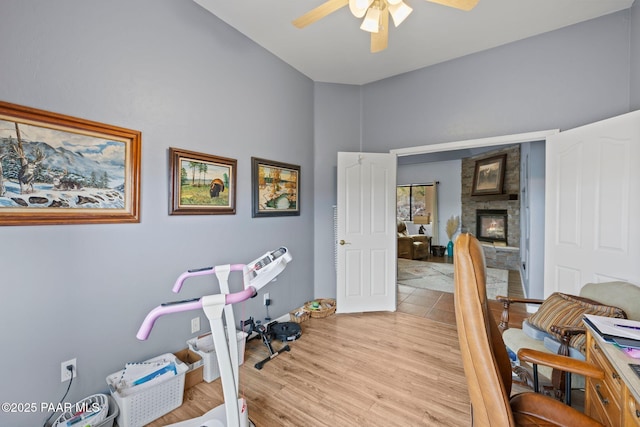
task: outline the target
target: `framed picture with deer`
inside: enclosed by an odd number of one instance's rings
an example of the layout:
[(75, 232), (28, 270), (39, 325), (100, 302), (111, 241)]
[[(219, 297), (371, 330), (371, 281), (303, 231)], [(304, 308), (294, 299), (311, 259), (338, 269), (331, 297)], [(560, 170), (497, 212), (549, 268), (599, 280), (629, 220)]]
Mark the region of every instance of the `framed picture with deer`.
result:
[(236, 178), (237, 160), (223, 157), (174, 148), (169, 148), (171, 181), (170, 215), (196, 215), (219, 214), (235, 214), (236, 188)]
[(472, 189), (472, 196), (485, 195), (498, 195), (503, 193), (503, 187), (505, 178), (507, 154), (498, 155), (476, 161)]
[(0, 101), (0, 225), (40, 225), (108, 223), (138, 223), (140, 219), (139, 195), (140, 189), (141, 132), (83, 119)]

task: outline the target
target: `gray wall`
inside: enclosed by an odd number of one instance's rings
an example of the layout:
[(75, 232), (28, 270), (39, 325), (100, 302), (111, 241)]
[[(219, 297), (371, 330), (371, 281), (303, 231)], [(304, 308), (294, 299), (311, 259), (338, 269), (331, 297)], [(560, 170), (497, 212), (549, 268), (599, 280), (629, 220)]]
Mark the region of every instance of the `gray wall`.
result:
[[(630, 82), (640, 80), (640, 66), (630, 71), (630, 51), (638, 64), (639, 37), (630, 38), (631, 28), (640, 32), (639, 6), (635, 5), (632, 11), (624, 11), (461, 58), (362, 86), (362, 142), (359, 150), (373, 152), (387, 152), (392, 149), (558, 128), (564, 130), (628, 112), (630, 108)], [(335, 275), (333, 271), (317, 268), (315, 292), (325, 295), (335, 294)], [(315, 153), (333, 153), (341, 148), (330, 138), (316, 139)], [(333, 117), (350, 113), (346, 103), (327, 101), (331, 107), (331, 117), (325, 116), (325, 124), (330, 125)], [(317, 174), (331, 173), (337, 164), (335, 159), (330, 163), (315, 162)], [(330, 244), (323, 248), (316, 245), (316, 253), (332, 251)], [(316, 93), (331, 90), (330, 85), (316, 86)], [(640, 89), (636, 87), (636, 106), (640, 101)], [(317, 228), (316, 233), (330, 233), (329, 229)], [(316, 210), (316, 222), (323, 213)], [(322, 112), (316, 111), (316, 121)]]
[(631, 25), (630, 38), (631, 38), (630, 45), (630, 110), (633, 111), (640, 109), (640, 2), (635, 1), (630, 14)]
[[(213, 279), (192, 280), (178, 298), (169, 291), (176, 277), (188, 268), (247, 261), (276, 246), (288, 245), (295, 260), (269, 291), (273, 300), (271, 314), (276, 317), (312, 297), (335, 297), (331, 204), (335, 203), (336, 151), (386, 152), (394, 148), (554, 128), (567, 129), (640, 107), (639, 6), (623, 12), (361, 87), (315, 84), (194, 4), (186, 0), (84, 1), (3, 0), (0, 5), (1, 100), (143, 131), (141, 224), (0, 227), (3, 293), (0, 302), (0, 332), (4, 370), (0, 400), (11, 402), (57, 402), (67, 386), (59, 381), (60, 362), (77, 356), (79, 375), (67, 400), (73, 401), (104, 389), (106, 376), (127, 363), (184, 347), (192, 314), (161, 319), (148, 342), (139, 342), (133, 337), (145, 314), (160, 302), (217, 291)], [(168, 217), (168, 169), (167, 148), (171, 146), (238, 159), (237, 215)], [(302, 213), (299, 217), (250, 219), (250, 156), (262, 157), (301, 165)], [(40, 425), (45, 414), (0, 414), (0, 425), (27, 426)], [(258, 299), (247, 303), (243, 314), (263, 317), (264, 309)]]
[[(370, 84), (365, 86), (363, 94), (363, 131), (364, 149), (370, 151), (387, 151), (391, 148), (399, 148), (556, 128), (567, 129), (626, 112), (629, 108), (629, 13), (625, 11), (563, 29)], [(398, 111), (391, 121), (387, 116), (394, 111)]]
[(314, 235), (314, 286), (316, 298), (335, 298), (336, 292), (334, 246), (334, 234), (333, 207), (337, 201), (337, 151), (354, 152), (360, 151), (361, 143), (361, 88), (356, 86), (321, 83), (314, 84), (314, 196), (315, 202)]
[[(177, 275), (188, 269), (227, 263), (245, 263), (280, 245), (288, 246), (294, 260), (276, 282), (263, 289), (272, 295), (271, 315), (276, 318), (313, 297), (313, 169), (313, 82), (188, 0), (116, 0), (112, 1), (58, 0), (54, 2), (30, 0), (3, 0), (0, 5), (1, 100), (142, 131), (141, 222), (137, 224), (0, 227), (0, 264), (2, 271), (2, 295), (0, 299), (0, 322), (2, 381), (0, 396), (1, 402), (58, 402), (69, 383), (60, 383), (60, 363), (76, 356), (79, 370), (67, 401), (73, 402), (106, 388), (105, 378), (128, 363), (186, 347), (193, 313), (159, 319), (147, 342), (136, 341), (135, 334), (147, 312), (162, 302), (217, 293), (217, 283), (212, 276), (188, 281), (179, 296), (170, 292)], [(237, 214), (222, 216), (168, 216), (168, 150), (170, 146), (238, 159)], [(300, 217), (251, 218), (251, 155), (300, 165), (302, 198)], [(42, 425), (44, 414), (0, 414), (0, 425), (17, 427)], [(262, 318), (265, 314), (261, 296), (236, 309), (238, 321), (241, 315)], [(241, 289), (236, 277), (231, 288)]]

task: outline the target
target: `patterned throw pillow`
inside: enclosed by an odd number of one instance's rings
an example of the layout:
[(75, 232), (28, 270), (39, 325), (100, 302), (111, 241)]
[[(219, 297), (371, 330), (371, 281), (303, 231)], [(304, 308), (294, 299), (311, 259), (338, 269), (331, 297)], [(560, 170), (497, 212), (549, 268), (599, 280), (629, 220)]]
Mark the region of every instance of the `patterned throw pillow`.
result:
[[(549, 296), (541, 305), (538, 311), (528, 318), (528, 322), (532, 325), (551, 334), (551, 326), (559, 326), (574, 327), (583, 326), (582, 319), (584, 314), (589, 314), (608, 317), (623, 318), (627, 317), (625, 312), (621, 308), (601, 304), (595, 301), (585, 298), (556, 292)], [(586, 340), (585, 334), (579, 334), (572, 337), (570, 341), (570, 346), (575, 348), (585, 354)]]

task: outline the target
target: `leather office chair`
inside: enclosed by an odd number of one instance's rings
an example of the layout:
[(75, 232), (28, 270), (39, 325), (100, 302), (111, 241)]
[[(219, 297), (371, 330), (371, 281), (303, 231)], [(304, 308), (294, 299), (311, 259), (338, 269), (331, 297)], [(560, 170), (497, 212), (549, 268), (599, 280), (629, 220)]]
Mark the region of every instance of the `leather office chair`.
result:
[[(486, 295), (486, 269), (483, 250), (478, 240), (465, 232), (456, 239), (454, 255), (455, 310), (460, 347), (471, 400), (473, 426), (600, 426), (601, 424), (575, 409), (547, 396), (533, 392), (525, 392), (511, 396), (512, 377), (510, 361), (500, 332), (493, 316), (488, 307)], [(590, 364), (567, 357), (522, 348), (518, 355), (521, 359), (537, 364), (549, 364), (564, 370), (602, 379), (605, 373)]]

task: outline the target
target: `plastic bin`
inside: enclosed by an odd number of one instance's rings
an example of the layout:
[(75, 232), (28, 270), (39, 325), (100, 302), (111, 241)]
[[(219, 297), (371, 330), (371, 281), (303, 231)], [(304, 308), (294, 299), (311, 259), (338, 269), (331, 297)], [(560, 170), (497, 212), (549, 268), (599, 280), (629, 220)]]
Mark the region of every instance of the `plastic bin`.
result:
[(109, 409), (108, 414), (105, 420), (100, 423), (95, 425), (94, 427), (113, 427), (115, 419), (119, 413), (119, 408), (115, 400), (112, 396), (108, 396), (109, 402)]
[(119, 413), (119, 408), (115, 400), (112, 396), (108, 396), (109, 402), (109, 409), (108, 414), (105, 420), (100, 423), (95, 425), (94, 427), (113, 427), (115, 419)]
[(177, 374), (160, 381), (151, 381), (147, 384), (143, 384), (124, 390), (117, 390), (116, 386), (120, 380), (124, 371), (119, 371), (107, 377), (106, 381), (110, 388), (112, 396), (120, 409), (116, 421), (119, 427), (141, 427), (181, 406), (183, 401), (184, 394), (185, 374), (188, 369), (187, 365), (183, 363), (172, 353), (167, 353), (148, 360), (143, 363), (165, 360), (173, 361), (176, 366)]
[[(187, 341), (190, 350), (194, 351), (201, 356), (204, 363), (203, 370), (203, 380), (206, 382), (211, 382), (220, 377), (220, 373), (213, 341), (213, 338), (210, 333)], [(244, 355), (247, 333), (243, 331), (236, 331), (236, 334), (238, 346), (238, 365), (242, 365), (244, 362)]]
[[(108, 412), (106, 418), (97, 424), (93, 424), (93, 427), (113, 427), (115, 419), (119, 413), (119, 408), (116, 402), (112, 396), (107, 396), (108, 402)], [(49, 426), (55, 426), (57, 420), (50, 424), (46, 424)], [(84, 424), (77, 424), (83, 427), (86, 425)], [(66, 424), (61, 425), (67, 425)]]

